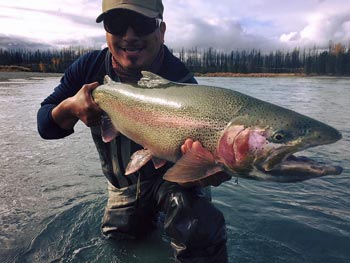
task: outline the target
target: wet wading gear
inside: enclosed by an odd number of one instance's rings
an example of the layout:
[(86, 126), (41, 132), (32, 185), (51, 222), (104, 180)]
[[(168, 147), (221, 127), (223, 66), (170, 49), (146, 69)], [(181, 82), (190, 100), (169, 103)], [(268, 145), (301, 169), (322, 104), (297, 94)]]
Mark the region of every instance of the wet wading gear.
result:
[[(92, 127), (91, 133), (100, 157), (103, 172), (108, 180), (108, 190), (109, 196), (102, 223), (102, 231), (105, 235), (115, 238), (135, 238), (146, 235), (155, 224), (159, 212), (164, 212), (164, 230), (171, 239), (171, 244), (174, 249), (176, 262), (227, 262), (226, 239), (225, 223), (222, 213), (214, 207), (201, 188), (185, 188), (175, 183), (164, 181), (161, 177), (171, 165), (170, 163), (158, 170), (154, 169), (152, 161), (148, 163), (137, 172), (128, 176), (124, 176), (125, 168), (129, 161), (131, 154), (142, 147), (129, 139), (121, 135), (109, 143), (104, 143), (101, 138), (100, 127)], [(75, 95), (84, 84), (96, 81), (100, 82), (106, 73), (116, 81), (120, 80), (111, 66), (111, 56), (108, 50), (93, 51), (76, 60), (66, 71), (59, 86), (57, 86), (52, 94), (43, 101), (38, 112), (38, 129), (41, 136), (47, 139), (57, 139), (70, 135), (74, 130), (67, 131), (60, 128), (52, 119), (51, 112), (54, 107), (67, 98)], [(155, 73), (169, 80), (178, 82), (197, 83), (192, 75), (179, 60), (170, 53), (164, 45), (164, 59), (159, 71)]]

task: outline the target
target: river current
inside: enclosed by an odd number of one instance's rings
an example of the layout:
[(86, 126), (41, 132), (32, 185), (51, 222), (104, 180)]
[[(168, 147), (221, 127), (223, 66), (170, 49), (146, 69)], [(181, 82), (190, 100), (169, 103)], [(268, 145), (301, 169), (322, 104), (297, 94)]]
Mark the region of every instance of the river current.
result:
[[(161, 230), (157, 231), (146, 241), (115, 242), (105, 239), (100, 232), (100, 224), (106, 200), (107, 185), (102, 173), (97, 152), (90, 137), (90, 131), (81, 122), (77, 125), (74, 134), (62, 140), (46, 141), (40, 138), (36, 129), (36, 113), (41, 101), (50, 94), (60, 78), (32, 78), (28, 79), (15, 79), (0, 83), (0, 262), (148, 262), (152, 263), (171, 262), (172, 251), (166, 238)], [(219, 86), (236, 90), (299, 112), (324, 122), (338, 129), (344, 138), (335, 144), (313, 148), (304, 152), (316, 160), (327, 160), (345, 169), (340, 176), (329, 176), (297, 183), (284, 184), (240, 179), (236, 182), (232, 180), (212, 189), (213, 203), (224, 213), (227, 226), (229, 262), (339, 262), (350, 263), (350, 78), (198, 78), (200, 84)]]

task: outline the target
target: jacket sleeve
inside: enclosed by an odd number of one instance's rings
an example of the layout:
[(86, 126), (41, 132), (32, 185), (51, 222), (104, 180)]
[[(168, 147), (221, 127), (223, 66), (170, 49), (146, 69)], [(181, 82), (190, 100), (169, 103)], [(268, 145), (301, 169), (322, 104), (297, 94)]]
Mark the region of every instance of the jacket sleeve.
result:
[(57, 139), (65, 137), (73, 133), (75, 130), (66, 130), (59, 127), (54, 121), (51, 113), (54, 107), (55, 107), (64, 100), (75, 95), (84, 84), (96, 81), (89, 76), (95, 76), (96, 68), (99, 68), (101, 60), (104, 58), (101, 51), (95, 51), (85, 55), (76, 60), (65, 72), (60, 81), (60, 84), (56, 87), (51, 95), (50, 95), (42, 102), (37, 114), (37, 126), (40, 136), (45, 139)]
[(66, 130), (59, 127), (54, 121), (52, 117), (51, 113), (53, 109), (57, 104), (42, 104), (42, 105), (38, 111), (37, 116), (37, 126), (39, 134), (43, 139), (57, 139), (65, 137), (73, 133), (74, 132), (73, 128), (72, 130)]

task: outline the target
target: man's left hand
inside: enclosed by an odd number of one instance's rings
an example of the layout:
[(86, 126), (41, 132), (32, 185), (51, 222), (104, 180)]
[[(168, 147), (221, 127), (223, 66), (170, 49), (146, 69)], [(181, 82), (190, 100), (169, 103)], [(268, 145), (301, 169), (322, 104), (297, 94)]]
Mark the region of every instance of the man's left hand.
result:
[[(204, 187), (211, 185), (214, 186), (218, 186), (222, 183), (231, 179), (233, 177), (232, 176), (222, 171), (221, 171), (199, 180), (193, 182), (185, 183), (181, 183), (182, 186), (187, 187), (201, 186)], [(186, 140), (182, 146), (181, 145), (181, 150), (182, 154), (186, 154), (189, 150), (194, 149), (196, 150), (203, 149), (203, 147), (199, 141), (194, 141), (191, 139), (186, 139)]]

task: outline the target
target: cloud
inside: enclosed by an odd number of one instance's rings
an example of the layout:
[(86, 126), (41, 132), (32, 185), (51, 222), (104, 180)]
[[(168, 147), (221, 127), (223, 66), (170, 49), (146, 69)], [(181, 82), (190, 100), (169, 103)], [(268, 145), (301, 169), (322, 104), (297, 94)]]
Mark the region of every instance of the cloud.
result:
[(196, 47), (205, 48), (214, 47), (221, 50), (246, 49), (252, 49), (257, 48), (257, 43), (259, 43), (259, 49), (267, 49), (273, 45), (275, 45), (268, 39), (261, 35), (255, 35), (248, 33), (240, 23), (235, 19), (226, 18), (222, 19), (217, 18), (213, 19), (209, 19), (196, 17), (194, 18), (188, 18), (185, 22), (181, 21), (186, 25), (179, 29), (174, 30), (169, 29), (166, 37), (169, 41), (169, 43), (173, 48), (178, 49), (184, 47)]
[(3, 35), (5, 34), (0, 34), (0, 49), (8, 50), (9, 49), (13, 49), (22, 50), (27, 49), (31, 50), (44, 49), (49, 49), (54, 47), (51, 45), (40, 43), (26, 38), (13, 36)]
[[(291, 1), (269, 0), (247, 0), (243, 2), (238, 0), (221, 0), (217, 2), (209, 0), (176, 0), (163, 0), (165, 8), (164, 18), (167, 25), (166, 38), (166, 44), (170, 47), (175, 49), (196, 47), (201, 48), (213, 47), (219, 49), (229, 51), (239, 49), (257, 49), (265, 51), (302, 47), (323, 46), (327, 47), (330, 40), (348, 45), (350, 38), (350, 6), (347, 0), (297, 0)], [(72, 46), (77, 45), (89, 47), (99, 47), (104, 44), (104, 30), (101, 24), (94, 23), (101, 9), (101, 1), (93, 0), (52, 0), (48, 1), (36, 0), (1, 0), (0, 7), (0, 32), (8, 36), (21, 37), (44, 44), (59, 46)]]
[(188, 1), (175, 1), (165, 0), (165, 20), (168, 25), (166, 39), (168, 44), (177, 48), (186, 47), (206, 47), (211, 46), (226, 50), (245, 49), (259, 49), (264, 51), (280, 49), (292, 49), (296, 47), (327, 47), (330, 40), (348, 45), (350, 38), (350, 26), (348, 17), (350, 12), (350, 6), (347, 0), (312, 0), (308, 1), (298, 0), (290, 1), (268, 0), (264, 1), (252, 0), (243, 1), (233, 0), (222, 0), (216, 4), (211, 1), (196, 0)]
[(92, 23), (91, 17), (78, 15), (72, 13), (68, 13), (61, 10), (46, 10), (44, 9), (40, 10), (31, 8), (15, 7), (14, 6), (13, 10), (18, 12), (23, 11), (24, 13), (28, 13), (32, 16), (34, 16), (37, 14), (49, 17), (54, 20), (58, 19), (72, 22), (77, 24), (81, 26), (87, 25), (89, 26), (93, 26), (97, 27), (99, 25), (95, 23)]
[(327, 47), (330, 41), (337, 43), (350, 44), (350, 13), (340, 13), (342, 14), (330, 15), (317, 15), (309, 17), (309, 23), (303, 28), (299, 31), (286, 33), (280, 36), (280, 40), (284, 42), (290, 46), (309, 46), (316, 45), (319, 47)]
[[(19, 3), (11, 5), (1, 3), (0, 8), (0, 32), (8, 36), (16, 36), (17, 40), (21, 37), (25, 39), (59, 47), (66, 46), (75, 46), (80, 45), (92, 47), (99, 47), (104, 40), (104, 33), (102, 25), (94, 22), (95, 16), (92, 16), (91, 11), (83, 12), (81, 7), (87, 5), (77, 6), (75, 2), (69, 5), (67, 1), (59, 2), (55, 0), (49, 3), (45, 2), (38, 6), (39, 1), (25, 2), (19, 0)], [(96, 1), (77, 0), (77, 2), (89, 4)], [(92, 10), (96, 13), (96, 7)]]
[(300, 38), (300, 33), (298, 32), (291, 32), (287, 34), (282, 34), (280, 38), (280, 41), (283, 42), (291, 42), (300, 40), (301, 36)]

